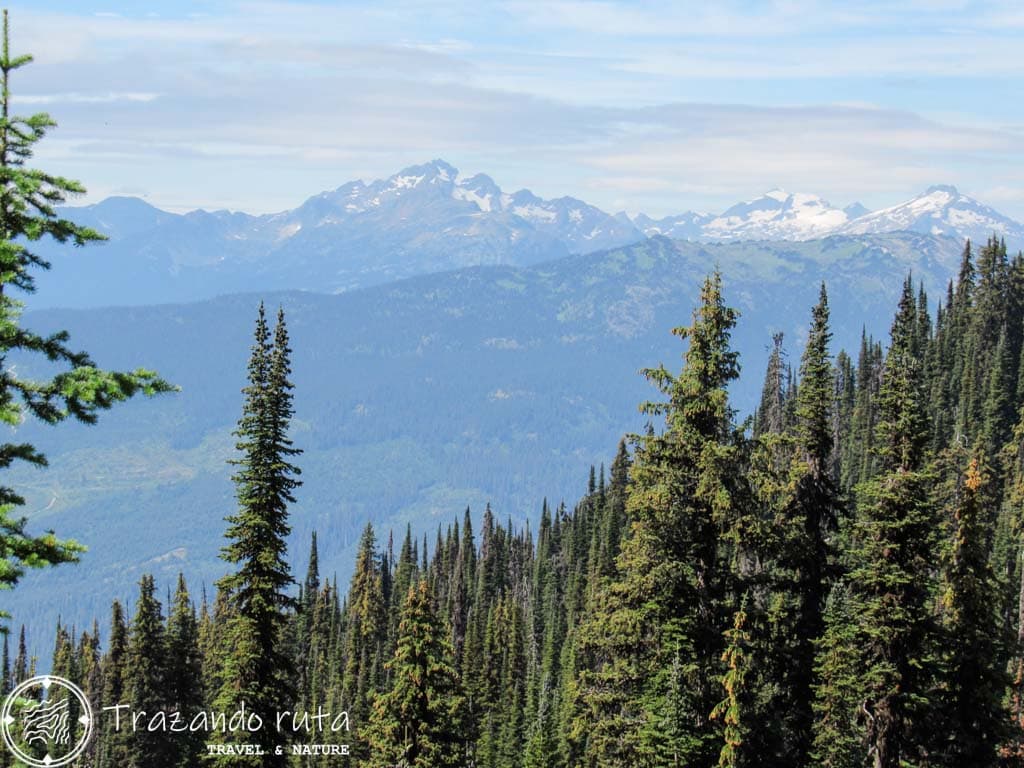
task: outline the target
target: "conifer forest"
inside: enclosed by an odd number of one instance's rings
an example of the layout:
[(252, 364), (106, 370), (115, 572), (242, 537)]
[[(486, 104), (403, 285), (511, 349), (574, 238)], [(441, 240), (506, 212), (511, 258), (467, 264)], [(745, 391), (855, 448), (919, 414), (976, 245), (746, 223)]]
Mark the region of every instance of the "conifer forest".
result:
[[(730, 404), (741, 361), (731, 339), (743, 319), (730, 301), (730, 285), (711, 264), (692, 315), (677, 319), (678, 359), (649, 362), (650, 400), (639, 405), (648, 427), (608, 447), (609, 464), (579, 468), (583, 496), (570, 505), (537, 498), (539, 524), (518, 523), (502, 508), (459, 508), (427, 538), (365, 525), (351, 578), (344, 583), (321, 569), (316, 532), (295, 559), (289, 513), (303, 480), (303, 444), (291, 425), (302, 390), (293, 384), (288, 318), (283, 310), (253, 301), (254, 327), (230, 466), (235, 506), (210, 512), (223, 518), (223, 577), (208, 588), (184, 572), (170, 588), (148, 573), (139, 580), (135, 602), (116, 601), (89, 626), (55, 625), (52, 655), (38, 657), (19, 615), (4, 615), (0, 697), (41, 673), (76, 684), (89, 705), (67, 698), (73, 732), (89, 738), (71, 764), (83, 768), (328, 768), (867, 768), (1024, 766), (1024, 256), (996, 236), (982, 243), (965, 242), (958, 274), (939, 297), (907, 273), (886, 339), (863, 333), (858, 350), (833, 345), (828, 284), (807, 312), (806, 341), (798, 345), (776, 333), (766, 368), (759, 405), (748, 417)], [(8, 53), (5, 12), (0, 168), (0, 356), (35, 356), (68, 370), (47, 380), (22, 378), (8, 365), (0, 379), (0, 419), (13, 428), (26, 415), (51, 423), (86, 421), (136, 395), (172, 396), (176, 386), (151, 370), (102, 371), (63, 334), (38, 335), (26, 329), (12, 289), (32, 290), (33, 273), (49, 267), (32, 249), (41, 237), (77, 246), (102, 235), (64, 220), (55, 206), (83, 190), (76, 182), (28, 169), (33, 147), (54, 124), (46, 114), (21, 119), (8, 114), (8, 76), (31, 60)], [(27, 568), (67, 565), (84, 556), (80, 543), (28, 532), (16, 489), (0, 487), (0, 586), (14, 589)], [(47, 460), (28, 443), (0, 444), (0, 467)], [(0, 768), (25, 765), (3, 749)]]
[[(57, 627), (52, 672), (80, 683), (98, 711), (111, 702), (146, 712), (178, 713), (188, 721), (198, 712), (321, 712), (317, 744), (346, 744), (350, 755), (273, 753), (291, 735), (264, 728), (262, 756), (213, 755), (209, 737), (102, 725), (84, 766), (295, 765), (550, 767), (557, 766), (1017, 766), (1024, 757), (1021, 530), (1024, 499), (1023, 259), (994, 239), (977, 249), (967, 243), (958, 278), (934, 306), (908, 275), (887, 342), (865, 336), (856, 354), (831, 350), (826, 286), (809, 314), (809, 338), (796, 366), (777, 337), (756, 414), (739, 422), (727, 390), (739, 371), (729, 335), (739, 319), (716, 272), (708, 277), (689, 325), (678, 327), (682, 364), (645, 370), (657, 394), (643, 406), (651, 428), (623, 439), (609, 467), (590, 468), (586, 494), (571, 508), (543, 502), (537, 530), (516, 528), (488, 507), (478, 519), (468, 509), (429, 540), (366, 526), (351, 583), (341, 586), (319, 573), (315, 535), (305, 564), (293, 566), (283, 558), (291, 492), (300, 482), (301, 451), (287, 437), (292, 404), (286, 319), (280, 313), (272, 330), (261, 307), (257, 320), (235, 466), (238, 510), (227, 518), (223, 556), (231, 573), (198, 600), (183, 577), (165, 602), (143, 577), (135, 605), (113, 604), (105, 629)], [(4, 648), (4, 687), (32, 674), (23, 635)]]

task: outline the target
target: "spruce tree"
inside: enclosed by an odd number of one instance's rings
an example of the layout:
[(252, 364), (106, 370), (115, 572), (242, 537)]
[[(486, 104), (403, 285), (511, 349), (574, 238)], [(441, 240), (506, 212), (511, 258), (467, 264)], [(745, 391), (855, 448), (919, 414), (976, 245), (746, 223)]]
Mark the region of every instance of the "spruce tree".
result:
[(946, 620), (943, 664), (946, 687), (943, 698), (942, 759), (944, 765), (985, 767), (996, 764), (997, 746), (1003, 740), (1005, 721), (1001, 700), (1008, 683), (998, 650), (997, 590), (988, 555), (983, 511), (980, 502), (986, 480), (976, 457), (971, 462), (963, 479), (960, 503), (955, 511), (952, 550), (946, 570), (943, 606)]
[(465, 699), (458, 675), (453, 665), (452, 649), (443, 624), (436, 616), (426, 582), (422, 580), (417, 587), (410, 589), (403, 608), (396, 651), (388, 666), (393, 682), (392, 689), (374, 699), (370, 727), (372, 765), (400, 765), (409, 768), (460, 768), (465, 765), (468, 731), (465, 716)]
[[(128, 700), (129, 684), (127, 677), (129, 658), (128, 633), (124, 611), (119, 601), (115, 600), (112, 606), (110, 631), (107, 652), (101, 663), (103, 680), (102, 699), (104, 706), (115, 706), (132, 703)], [(127, 727), (117, 728), (114, 718), (106, 717), (101, 722), (99, 768), (116, 768), (129, 765), (129, 742), (130, 731)]]
[(311, 655), (311, 648), (313, 644), (313, 628), (314, 614), (320, 594), (319, 555), (315, 530), (311, 537), (311, 544), (306, 576), (301, 586), (298, 609), (293, 620), (293, 651), (299, 676), (298, 699), (305, 703), (309, 702), (311, 694), (310, 681), (314, 660)]
[[(718, 728), (709, 718), (718, 700), (724, 634), (731, 619), (729, 557), (721, 534), (731, 526), (744, 497), (739, 437), (728, 402), (727, 387), (739, 374), (737, 355), (728, 344), (737, 313), (722, 302), (720, 275), (716, 272), (705, 281), (692, 325), (673, 329), (674, 334), (690, 341), (681, 374), (673, 375), (662, 366), (644, 372), (668, 400), (642, 406), (647, 415), (665, 417), (665, 431), (638, 437), (627, 509), (634, 524), (617, 562), (622, 578), (613, 584), (601, 606), (579, 631), (581, 669), (574, 738), (586, 740), (585, 762), (589, 765), (614, 764), (712, 766), (720, 752)], [(672, 659), (679, 655), (685, 684), (678, 687), (677, 700), (670, 699)], [(678, 720), (679, 729), (668, 730), (663, 726), (668, 719)]]
[(384, 603), (380, 560), (372, 525), (368, 523), (361, 538), (349, 592), (341, 693), (344, 704), (356, 724), (365, 723), (368, 715), (373, 693), (380, 690), (384, 659), (382, 659), (386, 625), (386, 607)]
[(18, 651), (15, 657), (12, 673), (12, 681), (13, 685), (17, 685), (30, 677), (31, 664), (27, 650), (25, 625), (21, 625), (19, 635)]
[(241, 458), (232, 461), (238, 470), (234, 475), (238, 512), (228, 517), (227, 544), (221, 551), (222, 558), (238, 569), (218, 582), (230, 605), (219, 691), (215, 703), (218, 711), (233, 712), (243, 703), (267, 725), (252, 736), (265, 753), (260, 757), (230, 758), (213, 762), (234, 765), (283, 766), (288, 757), (275, 754), (275, 748), (282, 745), (285, 734), (276, 728), (277, 713), (293, 708), (295, 697), (294, 661), (283, 651), (289, 611), (296, 603), (288, 591), (293, 582), (285, 556), (289, 532), (288, 505), (293, 502), (299, 469), (289, 461), (299, 453), (287, 436), (293, 410), (288, 338), (283, 311), (279, 311), (272, 344), (262, 303), (258, 313), (242, 415), (235, 433)]
[[(183, 574), (179, 575), (167, 624), (166, 638), (167, 660), (166, 698), (169, 709), (180, 714), (182, 721), (187, 722), (203, 707), (202, 661), (198, 641), (198, 625), (194, 607)], [(203, 736), (198, 731), (176, 735), (172, 741), (171, 768), (190, 768), (195, 765), (202, 750)]]
[(897, 768), (905, 761), (919, 760), (923, 745), (918, 729), (930, 712), (927, 691), (934, 679), (937, 630), (932, 604), (934, 574), (937, 563), (934, 538), (936, 525), (929, 494), (934, 483), (927, 452), (929, 437), (920, 359), (915, 352), (914, 330), (917, 314), (911, 283), (907, 278), (893, 327), (879, 395), (879, 420), (875, 430), (874, 452), (880, 472), (859, 489), (849, 578), (861, 671), (862, 710), (866, 751), (875, 768)]
[(733, 627), (726, 632), (727, 645), (721, 657), (727, 668), (721, 679), (726, 697), (712, 710), (711, 717), (722, 720), (724, 744), (719, 755), (718, 768), (742, 768), (762, 763), (745, 748), (749, 731), (756, 725), (750, 721), (751, 684), (748, 679), (751, 660), (747, 651), (751, 638), (745, 627), (747, 616), (744, 603), (735, 613)]
[[(161, 604), (155, 596), (155, 583), (152, 575), (144, 575), (139, 584), (139, 596), (131, 623), (124, 680), (127, 698), (133, 713), (146, 712), (149, 718), (167, 709), (167, 690), (168, 676), (166, 631)], [(173, 741), (177, 735), (147, 729), (148, 719), (144, 719), (142, 727), (136, 728), (122, 715), (120, 725), (122, 729), (132, 729), (127, 736), (127, 767), (132, 768), (143, 768), (154, 765), (173, 766), (174, 754)]]
[[(91, 631), (83, 632), (80, 638), (77, 651), (78, 661), (78, 671), (81, 681), (80, 685), (86, 698), (89, 702), (94, 714), (102, 711), (102, 692), (103, 686), (100, 647), (100, 637), (98, 621), (94, 621)], [(99, 744), (97, 738), (92, 738), (82, 753), (82, 763), (96, 766), (99, 759)]]
[(817, 643), (816, 668), (818, 682), (814, 704), (816, 718), (812, 756), (815, 764), (827, 768), (863, 768), (866, 762), (860, 706), (863, 700), (861, 694), (861, 664), (858, 652), (859, 641), (850, 591), (843, 581), (833, 586), (825, 606), (824, 619), (824, 633)]
[(796, 451), (790, 473), (792, 492), (791, 504), (784, 517), (786, 522), (781, 563), (792, 575), (795, 604), (794, 621), (789, 633), (792, 643), (784, 663), (789, 672), (782, 681), (781, 707), (788, 712), (791, 740), (789, 759), (796, 764), (807, 763), (812, 744), (815, 652), (814, 644), (823, 633), (825, 604), (829, 589), (829, 575), (833, 566), (830, 550), (830, 540), (837, 526), (840, 506), (831, 471), (831, 458), (834, 450), (832, 417), (834, 382), (829, 350), (831, 338), (827, 292), (822, 284), (818, 304), (814, 307), (808, 340), (800, 364), (800, 387), (796, 396), (795, 423)]
[[(46, 379), (28, 379), (18, 373), (19, 366), (4, 363), (0, 391), (0, 422), (14, 429), (29, 416), (49, 425), (72, 419), (92, 425), (100, 412), (139, 393), (153, 395), (174, 389), (151, 371), (116, 372), (99, 369), (86, 353), (71, 349), (66, 331), (41, 335), (21, 326), (22, 303), (13, 293), (35, 291), (35, 271), (48, 269), (51, 265), (34, 251), (34, 244), (45, 238), (78, 246), (104, 239), (98, 232), (60, 217), (57, 208), (69, 198), (86, 192), (79, 183), (29, 166), (35, 147), (56, 124), (46, 112), (24, 117), (11, 113), (10, 75), (33, 60), (30, 55), (11, 56), (9, 45), (8, 14), (4, 9), (2, 49), (0, 53), (0, 363), (17, 354), (33, 353), (65, 369)], [(15, 512), (25, 499), (11, 487), (0, 486), (0, 589), (13, 589), (27, 568), (37, 568), (75, 561), (84, 548), (74, 541), (58, 539), (52, 531), (36, 534), (27, 531), (27, 520)], [(32, 443), (0, 443), (0, 469), (19, 461), (43, 467), (48, 463), (45, 456)], [(0, 621), (8, 615), (0, 610)]]
[(772, 335), (772, 346), (763, 386), (760, 404), (754, 415), (753, 433), (756, 437), (763, 433), (781, 433), (785, 425), (787, 389), (786, 382), (782, 333), (778, 332)]

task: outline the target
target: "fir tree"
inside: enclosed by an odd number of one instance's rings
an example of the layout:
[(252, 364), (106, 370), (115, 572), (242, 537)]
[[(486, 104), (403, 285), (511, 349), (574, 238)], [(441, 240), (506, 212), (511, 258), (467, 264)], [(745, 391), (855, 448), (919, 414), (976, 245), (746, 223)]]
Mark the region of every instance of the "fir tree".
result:
[(722, 678), (725, 697), (711, 713), (712, 718), (722, 719), (724, 744), (719, 754), (718, 768), (741, 768), (761, 763), (744, 748), (748, 733), (753, 724), (749, 722), (750, 708), (749, 704), (750, 694), (748, 678), (750, 660), (747, 650), (751, 639), (746, 629), (747, 614), (744, 605), (735, 612), (733, 627), (725, 633), (728, 644), (721, 658), (727, 668)]
[(760, 405), (755, 413), (753, 430), (755, 438), (763, 433), (781, 433), (785, 425), (786, 411), (787, 385), (785, 372), (783, 345), (783, 333), (774, 333), (772, 338), (773, 342), (762, 390)]
[(426, 581), (421, 581), (418, 587), (410, 590), (403, 609), (396, 651), (388, 665), (393, 681), (391, 690), (374, 698), (370, 732), (373, 765), (400, 765), (409, 768), (455, 768), (465, 765), (466, 744), (469, 734), (465, 717), (465, 701), (458, 675), (453, 666), (452, 650), (443, 625), (435, 615)]
[[(97, 420), (98, 412), (140, 393), (151, 395), (174, 389), (151, 371), (115, 372), (100, 370), (86, 354), (68, 347), (69, 335), (62, 331), (43, 336), (21, 326), (22, 302), (15, 298), (12, 291), (31, 292), (35, 290), (35, 271), (48, 269), (50, 265), (34, 251), (34, 244), (45, 238), (78, 246), (105, 238), (95, 231), (60, 217), (57, 208), (69, 198), (86, 192), (78, 182), (29, 167), (35, 147), (56, 124), (47, 113), (37, 113), (27, 117), (11, 115), (10, 75), (33, 60), (29, 55), (12, 56), (9, 47), (8, 15), (3, 11), (3, 37), (0, 55), (0, 362), (15, 354), (36, 353), (50, 362), (68, 368), (45, 380), (29, 379), (18, 374), (17, 366), (6, 364), (0, 387), (0, 421), (14, 429), (29, 416), (51, 425), (71, 419), (90, 424)], [(21, 495), (10, 487), (0, 486), (0, 589), (13, 589), (27, 568), (36, 568), (76, 561), (84, 548), (74, 541), (58, 539), (52, 531), (34, 535), (27, 530), (27, 520), (14, 511), (25, 502)], [(0, 468), (7, 468), (17, 461), (46, 467), (47, 458), (30, 443), (1, 443)], [(0, 621), (8, 616), (0, 610)]]
[(14, 662), (12, 674), (12, 681), (13, 685), (17, 685), (30, 677), (30, 662), (27, 650), (25, 626), (23, 624), (20, 628), (17, 654)]
[[(279, 311), (272, 345), (262, 303), (258, 315), (242, 415), (235, 433), (241, 458), (232, 462), (239, 468), (233, 477), (239, 510), (227, 519), (229, 527), (225, 535), (230, 542), (222, 549), (222, 558), (238, 568), (218, 583), (231, 605), (219, 691), (215, 702), (219, 711), (234, 712), (243, 702), (266, 723), (275, 723), (277, 714), (293, 707), (295, 696), (294, 661), (283, 651), (288, 610), (296, 605), (288, 590), (293, 582), (286, 559), (289, 503), (294, 502), (293, 491), (300, 483), (295, 476), (300, 472), (289, 460), (300, 453), (287, 436), (293, 409), (290, 377), (290, 351), (283, 311)], [(283, 733), (270, 726), (252, 735), (265, 752), (262, 757), (246, 758), (251, 765), (282, 766), (287, 757), (275, 754), (275, 747), (282, 745)], [(239, 764), (238, 758), (230, 757), (231, 765)]]
[(963, 480), (962, 496), (954, 517), (954, 536), (951, 556), (946, 571), (946, 585), (943, 605), (946, 624), (944, 675), (948, 689), (943, 697), (945, 721), (943, 729), (942, 758), (946, 766), (990, 766), (996, 763), (996, 746), (1002, 742), (1005, 723), (1001, 702), (1007, 683), (998, 652), (996, 601), (996, 585), (989, 561), (980, 499), (986, 479), (977, 460), (973, 459)]
[[(167, 704), (172, 711), (179, 713), (183, 722), (187, 722), (203, 707), (202, 664), (198, 641), (198, 625), (194, 607), (183, 575), (179, 574), (176, 590), (167, 624), (166, 639), (167, 656), (166, 685)], [(169, 767), (189, 768), (197, 763), (199, 754), (202, 750), (202, 734), (198, 732), (190, 732), (176, 735), (171, 744), (173, 753)]]
[(814, 702), (816, 718), (812, 756), (821, 768), (862, 768), (866, 764), (862, 725), (859, 721), (861, 714), (861, 667), (858, 655), (858, 638), (850, 591), (843, 582), (833, 587), (826, 604), (824, 615), (824, 634), (817, 640), (816, 672), (819, 683)]
[(342, 681), (342, 698), (356, 723), (365, 722), (372, 694), (381, 688), (382, 658), (385, 627), (386, 607), (384, 603), (379, 554), (376, 549), (376, 539), (372, 526), (368, 523), (361, 538), (349, 592), (348, 610), (346, 615), (345, 660)]
[[(731, 584), (721, 533), (732, 525), (741, 491), (738, 437), (728, 402), (727, 385), (738, 376), (737, 354), (728, 347), (736, 312), (723, 304), (719, 273), (706, 279), (692, 325), (672, 331), (690, 342), (682, 372), (675, 377), (662, 366), (644, 372), (669, 400), (642, 407), (650, 415), (665, 415), (665, 434), (651, 433), (638, 439), (628, 503), (633, 529), (619, 556), (618, 567), (623, 576), (579, 635), (583, 653), (576, 736), (588, 740), (585, 763), (596, 765), (634, 760), (634, 765), (710, 766), (718, 760), (718, 733), (709, 718), (718, 698), (723, 633), (731, 616), (727, 601)], [(669, 701), (671, 660), (679, 653), (686, 685), (679, 688), (680, 701)], [(684, 713), (677, 739), (663, 728), (668, 712)]]
[[(80, 638), (77, 653), (80, 685), (86, 698), (89, 702), (94, 714), (101, 712), (103, 683), (100, 650), (100, 637), (98, 621), (94, 621), (91, 631), (83, 632)], [(99, 748), (98, 739), (92, 738), (86, 746), (81, 758), (83, 763), (97, 765), (99, 756)]]
[(813, 308), (810, 333), (800, 366), (800, 387), (796, 397), (796, 451), (790, 473), (793, 492), (791, 506), (784, 516), (789, 525), (784, 533), (782, 564), (793, 574), (793, 590), (796, 601), (794, 622), (790, 630), (792, 646), (784, 663), (789, 672), (781, 681), (783, 710), (788, 710), (792, 741), (789, 759), (799, 766), (807, 762), (812, 743), (815, 652), (814, 644), (824, 631), (823, 619), (831, 564), (829, 540), (838, 523), (839, 501), (830, 470), (831, 457), (834, 449), (832, 420), (833, 394), (833, 373), (829, 355), (829, 310), (826, 289), (822, 284), (818, 305)]
[(929, 471), (928, 434), (920, 360), (914, 350), (914, 329), (917, 313), (908, 277), (894, 324), (879, 397), (879, 413), (874, 450), (881, 471), (859, 490), (850, 581), (862, 668), (863, 711), (867, 752), (876, 768), (897, 768), (902, 762), (918, 759), (922, 746), (914, 728), (928, 713), (926, 691), (933, 681), (936, 628), (931, 605), (931, 576), (936, 566), (934, 536), (936, 523), (929, 496), (934, 480)]
[[(127, 676), (129, 659), (128, 632), (123, 609), (120, 603), (115, 600), (112, 606), (110, 631), (107, 652), (101, 662), (103, 685), (101, 698), (105, 706), (117, 706), (121, 704), (129, 704), (128, 697), (129, 692)], [(116, 721), (110, 716), (101, 721), (99, 765), (103, 768), (116, 768), (129, 765), (129, 747), (128, 742), (130, 731), (127, 727), (116, 728)]]
[[(133, 713), (145, 712), (151, 717), (167, 709), (167, 687), (168, 677), (166, 631), (160, 602), (155, 598), (155, 583), (152, 575), (143, 575), (139, 585), (139, 596), (131, 625), (127, 651), (127, 661), (124, 674), (125, 691)], [(124, 729), (129, 728), (126, 765), (132, 768), (145, 768), (152, 765), (173, 765), (174, 749), (172, 741), (177, 735), (143, 727), (133, 728), (123, 715), (119, 726)]]

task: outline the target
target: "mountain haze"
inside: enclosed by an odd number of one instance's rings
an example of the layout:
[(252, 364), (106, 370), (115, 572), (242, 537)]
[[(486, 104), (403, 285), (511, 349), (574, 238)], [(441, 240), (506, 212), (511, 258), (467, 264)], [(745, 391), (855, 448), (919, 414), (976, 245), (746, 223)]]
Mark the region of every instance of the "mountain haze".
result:
[(55, 269), (38, 277), (39, 292), (31, 300), (31, 307), (88, 307), (194, 301), (237, 292), (293, 289), (338, 293), (418, 275), (472, 266), (503, 265), (518, 267), (628, 245), (653, 236), (704, 242), (776, 240), (803, 241), (835, 234), (880, 234), (904, 230), (982, 242), (994, 232), (1006, 238), (1011, 248), (1024, 247), (1024, 226), (949, 187), (933, 187), (911, 201), (870, 214), (859, 203), (840, 209), (816, 195), (775, 190), (716, 214), (688, 212), (656, 220), (644, 215), (609, 214), (572, 196), (546, 200), (525, 189), (509, 194), (484, 173), (464, 178), (444, 160), (434, 160), (373, 182), (354, 181), (315, 196), (291, 211), (259, 216), (223, 211), (195, 211), (182, 215), (164, 212), (136, 198), (111, 198), (91, 206), (66, 209), (65, 214), (110, 236), (108, 244), (78, 252), (41, 243), (41, 254), (52, 261)]
[(103, 247), (70, 254), (66, 248), (45, 245), (39, 250), (54, 263), (54, 271), (39, 276), (39, 294), (32, 306), (84, 307), (117, 304), (138, 305), (209, 298), (222, 294), (254, 290), (297, 289), (336, 293), (418, 275), (470, 266), (497, 265), (525, 266), (582, 252), (591, 252), (636, 242), (645, 238), (634, 226), (571, 197), (545, 201), (525, 189), (507, 195), (485, 174), (459, 180), (457, 170), (439, 159), (370, 183), (354, 181), (310, 198), (293, 211), (259, 216), (223, 211), (195, 211), (181, 215), (164, 212), (135, 198), (111, 198), (91, 206), (67, 209), (62, 213), (111, 237)]

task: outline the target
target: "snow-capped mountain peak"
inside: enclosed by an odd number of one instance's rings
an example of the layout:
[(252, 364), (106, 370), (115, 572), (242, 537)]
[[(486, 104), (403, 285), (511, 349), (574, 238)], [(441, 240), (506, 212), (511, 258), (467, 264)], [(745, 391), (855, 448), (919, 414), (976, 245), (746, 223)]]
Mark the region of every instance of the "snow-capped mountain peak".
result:
[(452, 193), (454, 198), (475, 204), (481, 212), (487, 212), (501, 210), (502, 206), (502, 192), (500, 188), (490, 177), (484, 174), (478, 174), (467, 179), (458, 179)]
[(1016, 243), (1024, 243), (1024, 228), (1017, 222), (972, 198), (959, 192), (956, 187), (949, 185), (936, 185), (928, 188), (921, 194), (904, 203), (864, 215), (854, 220), (840, 230), (841, 234), (867, 234), (905, 230), (938, 235), (947, 235), (982, 242), (994, 234)]
[(873, 212), (858, 202), (841, 209), (816, 194), (791, 193), (779, 188), (773, 189), (756, 198), (732, 206), (716, 217), (689, 213), (655, 220), (642, 214), (635, 216), (632, 221), (647, 236), (663, 235), (677, 239), (716, 241), (741, 240), (806, 240), (833, 235), (860, 235), (907, 231), (983, 241), (995, 234), (1005, 238), (1012, 247), (1024, 247), (1024, 226), (961, 192), (953, 185), (933, 185), (912, 199), (901, 204)]
[(278, 237), (291, 237), (300, 232), (340, 226), (349, 231), (368, 229), (415, 228), (450, 239), (479, 237), (484, 231), (509, 242), (532, 243), (538, 251), (580, 253), (625, 245), (643, 239), (643, 235), (632, 223), (610, 215), (582, 201), (569, 197), (547, 200), (525, 189), (510, 194), (503, 191), (492, 178), (484, 174), (462, 177), (458, 169), (443, 160), (436, 159), (426, 163), (408, 167), (386, 178), (370, 182), (353, 182), (309, 199), (300, 208), (277, 217), (274, 223)]
[(816, 195), (805, 193), (789, 193), (781, 189), (773, 189), (758, 198), (733, 206), (704, 225), (703, 234), (705, 238), (717, 240), (745, 239), (786, 240), (804, 240), (821, 236), (848, 222), (847, 214)]

